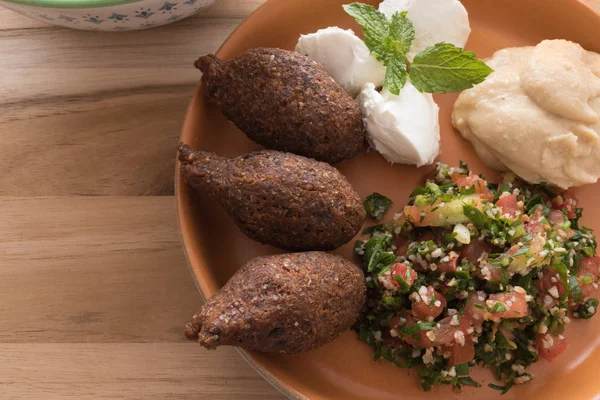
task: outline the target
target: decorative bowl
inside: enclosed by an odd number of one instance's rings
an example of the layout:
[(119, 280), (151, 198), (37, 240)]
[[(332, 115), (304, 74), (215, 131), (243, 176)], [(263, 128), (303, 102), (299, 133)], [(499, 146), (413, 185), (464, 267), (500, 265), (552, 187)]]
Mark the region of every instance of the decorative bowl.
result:
[(217, 0), (0, 0), (0, 5), (6, 8), (39, 21), (74, 29), (96, 31), (124, 31), (146, 29), (167, 24), (188, 17), (213, 4)]

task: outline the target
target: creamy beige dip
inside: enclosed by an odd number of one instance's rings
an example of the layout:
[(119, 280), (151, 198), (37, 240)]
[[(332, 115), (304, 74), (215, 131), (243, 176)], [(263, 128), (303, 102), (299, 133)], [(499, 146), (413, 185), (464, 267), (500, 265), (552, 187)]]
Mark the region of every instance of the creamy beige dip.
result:
[(600, 175), (600, 55), (583, 49), (580, 45), (565, 40), (546, 40), (534, 47), (509, 48), (498, 51), (486, 63), (495, 70), (484, 82), (462, 93), (456, 101), (452, 117), (453, 124), (467, 140), (471, 141), (479, 157), (489, 166), (498, 170), (510, 169), (527, 181), (533, 183), (547, 182), (563, 188), (582, 185), (596, 182)]

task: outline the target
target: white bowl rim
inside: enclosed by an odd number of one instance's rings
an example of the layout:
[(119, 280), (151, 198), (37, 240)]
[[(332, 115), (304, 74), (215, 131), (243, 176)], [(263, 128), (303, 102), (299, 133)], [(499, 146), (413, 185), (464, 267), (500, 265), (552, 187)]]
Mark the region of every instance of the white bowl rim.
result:
[(124, 5), (143, 1), (141, 0), (1, 0), (0, 3), (5, 2), (20, 5), (38, 7), (64, 9), (77, 9), (100, 8)]

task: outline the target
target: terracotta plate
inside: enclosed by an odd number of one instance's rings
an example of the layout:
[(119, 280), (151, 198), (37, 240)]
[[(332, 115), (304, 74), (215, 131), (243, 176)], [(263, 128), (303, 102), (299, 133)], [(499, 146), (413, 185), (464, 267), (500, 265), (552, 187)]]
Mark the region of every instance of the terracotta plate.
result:
[[(358, 340), (353, 332), (347, 332), (332, 343), (314, 351), (294, 356), (243, 353), (249, 362), (267, 379), (292, 398), (333, 399), (431, 399), (437, 396), (468, 399), (485, 399), (500, 398), (499, 392), (487, 388), (487, 383), (493, 382), (491, 375), (484, 370), (473, 376), (485, 386), (479, 389), (466, 389), (459, 395), (446, 386), (425, 394), (418, 387), (415, 372), (407, 372), (388, 363), (372, 361), (372, 349)], [(483, 58), (504, 47), (533, 45), (544, 39), (561, 38), (578, 42), (589, 50), (600, 51), (600, 17), (583, 4), (573, 0), (463, 0), (469, 13), (472, 31), (467, 47)], [(178, 179), (177, 189), (179, 216), (185, 250), (194, 276), (204, 296), (209, 298), (245, 262), (254, 256), (277, 253), (276, 249), (256, 243), (245, 237), (214, 200), (194, 192)], [(269, 0), (235, 31), (217, 53), (226, 60), (247, 49), (262, 46), (293, 49), (300, 34), (309, 33), (328, 26), (359, 29), (341, 8), (343, 0)], [(570, 343), (568, 351), (553, 363), (541, 361), (531, 369), (537, 377), (532, 383), (513, 388), (503, 399), (591, 399), (600, 397), (600, 380), (596, 377), (600, 366), (600, 316), (588, 322), (573, 322), (566, 335)], [(363, 197), (375, 191), (386, 194), (395, 201), (394, 213), (400, 209), (427, 169), (388, 164), (378, 154), (364, 150), (359, 156), (338, 166)], [(259, 148), (224, 118), (218, 110), (206, 103), (199, 88), (189, 108), (181, 140), (197, 148), (228, 156), (239, 155)], [(460, 160), (467, 161), (473, 170), (493, 176), (476, 157), (470, 145), (455, 132), (450, 123), (450, 115), (456, 95), (435, 96), (441, 109), (440, 116), (442, 150), (440, 161), (456, 166)], [(585, 208), (584, 223), (600, 233), (600, 213), (596, 199), (600, 198), (600, 184), (577, 189), (577, 196)], [(350, 244), (337, 251), (347, 257), (352, 257)]]

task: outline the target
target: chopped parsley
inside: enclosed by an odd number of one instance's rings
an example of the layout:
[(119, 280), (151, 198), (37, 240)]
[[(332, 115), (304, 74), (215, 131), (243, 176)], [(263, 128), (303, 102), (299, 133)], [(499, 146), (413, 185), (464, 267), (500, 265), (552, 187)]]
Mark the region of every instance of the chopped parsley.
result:
[[(480, 383), (470, 378), (470, 369), (476, 365), (490, 368), (498, 381), (487, 386), (503, 393), (535, 378), (526, 371), (560, 341), (571, 317), (589, 319), (595, 315), (600, 301), (588, 296), (597, 286), (600, 258), (595, 256), (597, 243), (592, 231), (580, 225), (582, 210), (576, 207), (576, 200), (561, 193), (553, 193), (546, 185), (529, 185), (509, 173), (497, 185), (471, 173), (466, 164), (462, 163), (458, 169), (438, 163), (433, 179), (411, 193), (411, 198), (404, 210), (404, 219), (381, 223), (364, 231), (368, 238), (356, 242), (355, 253), (361, 260), (367, 277), (368, 301), (354, 327), (360, 338), (374, 348), (374, 360), (384, 359), (402, 368), (417, 368), (420, 385), (425, 391), (443, 383), (460, 390), (465, 386), (481, 387)], [(383, 216), (392, 201), (375, 193), (364, 203), (370, 215)]]
[(382, 219), (385, 215), (390, 207), (393, 203), (390, 199), (378, 193), (373, 193), (367, 197), (363, 204), (368, 216), (378, 221)]

